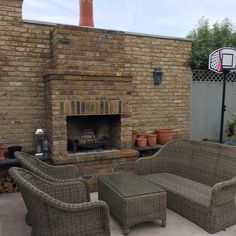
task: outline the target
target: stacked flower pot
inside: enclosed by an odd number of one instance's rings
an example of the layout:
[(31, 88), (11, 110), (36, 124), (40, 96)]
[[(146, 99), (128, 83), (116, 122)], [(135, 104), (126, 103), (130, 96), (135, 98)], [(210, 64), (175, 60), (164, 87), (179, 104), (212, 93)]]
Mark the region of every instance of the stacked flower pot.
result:
[(150, 134), (142, 132), (136, 132), (134, 129), (132, 132), (132, 146), (136, 146), (141, 148), (144, 147), (149, 146), (153, 146), (157, 144), (157, 134), (152, 133), (152, 135), (150, 132)]
[(173, 139), (173, 130), (171, 129), (158, 129), (157, 128), (156, 133), (152, 133), (138, 132), (136, 130), (132, 130), (132, 146), (135, 147), (143, 148), (147, 146), (151, 147), (156, 145), (158, 143), (162, 145), (166, 144), (168, 142)]

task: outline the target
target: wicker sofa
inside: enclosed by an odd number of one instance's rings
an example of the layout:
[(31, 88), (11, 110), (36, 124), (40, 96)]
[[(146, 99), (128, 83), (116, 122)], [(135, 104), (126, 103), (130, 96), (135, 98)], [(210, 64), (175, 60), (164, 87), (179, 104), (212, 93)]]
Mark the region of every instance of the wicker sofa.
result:
[(185, 217), (203, 228), (210, 233), (214, 233), (218, 231), (226, 228), (236, 223), (235, 195), (236, 191), (236, 147), (225, 145), (201, 141), (197, 141), (181, 139), (177, 139), (167, 144), (151, 157), (140, 158), (136, 163), (136, 173), (153, 182), (163, 187), (167, 190), (167, 207)]

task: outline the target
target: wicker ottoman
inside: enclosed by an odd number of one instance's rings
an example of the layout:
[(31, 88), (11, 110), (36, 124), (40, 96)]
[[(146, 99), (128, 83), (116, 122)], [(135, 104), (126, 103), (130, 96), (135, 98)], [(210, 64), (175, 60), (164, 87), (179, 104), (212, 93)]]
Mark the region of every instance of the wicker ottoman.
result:
[(120, 173), (118, 174), (108, 175), (99, 177), (98, 182), (98, 198), (108, 203), (111, 213), (122, 226), (123, 230), (123, 234), (126, 235), (129, 233), (129, 227), (142, 222), (158, 220), (162, 220), (161, 226), (165, 228), (166, 222), (166, 191), (161, 187), (146, 180), (140, 176), (136, 175), (132, 173)]

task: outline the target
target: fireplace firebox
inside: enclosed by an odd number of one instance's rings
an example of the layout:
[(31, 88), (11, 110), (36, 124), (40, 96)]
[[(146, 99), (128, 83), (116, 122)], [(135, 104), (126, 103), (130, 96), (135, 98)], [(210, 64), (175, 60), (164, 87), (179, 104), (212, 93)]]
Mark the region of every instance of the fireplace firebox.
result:
[(67, 116), (67, 149), (68, 153), (92, 152), (96, 152), (108, 150), (116, 150), (120, 149), (121, 133), (121, 128), (120, 115), (87, 115), (81, 116)]

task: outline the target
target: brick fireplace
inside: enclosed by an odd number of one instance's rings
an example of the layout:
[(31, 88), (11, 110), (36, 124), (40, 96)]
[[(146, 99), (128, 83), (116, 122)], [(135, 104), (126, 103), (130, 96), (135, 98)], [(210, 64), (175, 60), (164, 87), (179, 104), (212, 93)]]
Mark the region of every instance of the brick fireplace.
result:
[[(78, 31), (78, 27), (64, 26), (59, 26), (53, 31), (51, 41), (52, 55), (52, 68), (46, 73), (45, 80), (46, 86), (47, 126), (47, 130), (51, 153), (52, 158), (56, 164), (77, 163), (100, 160), (102, 159), (137, 158), (137, 153), (131, 147), (131, 137), (132, 121), (131, 117), (132, 85), (132, 75), (124, 71), (123, 44), (123, 33), (85, 29)], [(94, 40), (87, 43), (86, 39), (89, 33)], [(95, 140), (95, 144), (91, 146), (91, 137)], [(89, 140), (89, 145), (83, 145)]]
[[(191, 69), (188, 63), (192, 45), (191, 41), (184, 39), (142, 34), (54, 24), (22, 20), (22, 0), (0, 1), (0, 14), (1, 22), (0, 27), (1, 55), (0, 59), (1, 93), (4, 98), (0, 105), (1, 126), (0, 141), (5, 147), (20, 145), (25, 152), (34, 153), (35, 130), (40, 127), (44, 130), (49, 140), (50, 155), (56, 164), (72, 163), (79, 167), (82, 175), (95, 177), (99, 174), (123, 170), (133, 170), (134, 162), (137, 158), (137, 153), (131, 149), (131, 128), (141, 132), (152, 132), (158, 128), (174, 128), (175, 137), (189, 137), (190, 112), (190, 93)], [(68, 139), (78, 140), (85, 129), (92, 130), (96, 139), (105, 141), (105, 150), (97, 152), (93, 150), (85, 152), (79, 148), (78, 151), (68, 151)], [(161, 67), (164, 73), (162, 84), (153, 84), (153, 72), (156, 67)]]

